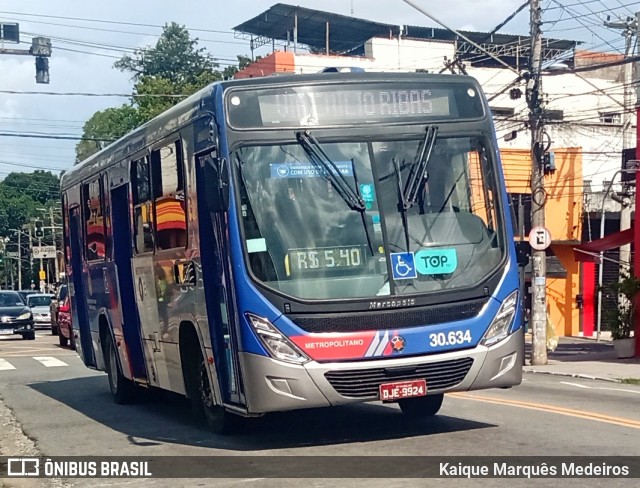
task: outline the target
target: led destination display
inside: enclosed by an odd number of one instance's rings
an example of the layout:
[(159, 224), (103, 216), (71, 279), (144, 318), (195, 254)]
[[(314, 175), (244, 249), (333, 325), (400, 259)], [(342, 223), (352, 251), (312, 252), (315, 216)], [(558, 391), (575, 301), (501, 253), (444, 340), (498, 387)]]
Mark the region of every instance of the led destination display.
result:
[(336, 126), (378, 122), (390, 123), (401, 122), (415, 122), (421, 120), (459, 118), (476, 118), (484, 115), (479, 93), (471, 85), (463, 84), (448, 85), (407, 83), (381, 84), (362, 85), (344, 84), (335, 86), (329, 85), (312, 85), (308, 86), (258, 90), (250, 92), (239, 91), (227, 97), (230, 125), (237, 128), (254, 128)]

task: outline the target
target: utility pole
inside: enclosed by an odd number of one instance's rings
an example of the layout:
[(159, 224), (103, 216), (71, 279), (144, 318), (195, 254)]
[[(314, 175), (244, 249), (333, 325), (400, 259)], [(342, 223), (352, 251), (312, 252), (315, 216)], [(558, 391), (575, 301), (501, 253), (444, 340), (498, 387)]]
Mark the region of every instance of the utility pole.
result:
[[(638, 252), (640, 244), (640, 226), (637, 222), (634, 226), (634, 243), (635, 249), (633, 261), (634, 277), (640, 279), (640, 252)], [(636, 103), (635, 107), (636, 111), (636, 160), (640, 160), (640, 89), (636, 88)], [(640, 357), (640, 313), (634, 313), (634, 321), (635, 353), (635, 357)], [(635, 176), (635, 186), (636, 190), (635, 205), (635, 216), (640, 215), (640, 198), (638, 194), (640, 187), (640, 170), (637, 170)], [(636, 16), (637, 21), (636, 26), (640, 21), (640, 12)], [(636, 301), (635, 306), (638, 307), (640, 298), (636, 296)]]
[(17, 229), (18, 237), (18, 290), (22, 290), (22, 260), (21, 235), (22, 233), (20, 229)]
[[(631, 148), (636, 144), (633, 123), (634, 116), (632, 107), (634, 106), (633, 67), (633, 63), (628, 63), (624, 65), (624, 109), (623, 154), (625, 149)], [(640, 14), (637, 14), (633, 17), (627, 16), (625, 20), (615, 21), (607, 21), (603, 24), (607, 27), (615, 29), (621, 29), (626, 42), (625, 55), (626, 59), (634, 54), (634, 39), (638, 33), (638, 17)], [(621, 203), (620, 220), (620, 230), (623, 231), (631, 228), (631, 207), (628, 193), (630, 189), (627, 184), (623, 184), (623, 196), (621, 199), (613, 198)], [(621, 278), (629, 273), (630, 269), (630, 244), (626, 244), (620, 247), (619, 262), (620, 260), (620, 274)], [(603, 261), (599, 266), (603, 267)]]
[(58, 256), (57, 251), (56, 230), (54, 218), (54, 209), (52, 205), (49, 209), (50, 213), (50, 221), (53, 244), (56, 250), (54, 258), (55, 280), (54, 278), (53, 283), (57, 283), (59, 275)]
[[(530, 70), (528, 76), (526, 93), (529, 110), (529, 124), (531, 132), (531, 156), (532, 164), (531, 187), (532, 193), (531, 216), (532, 228), (545, 228), (545, 212), (546, 194), (544, 188), (544, 150), (543, 143), (544, 131), (542, 102), (541, 69), (542, 60), (541, 17), (540, 0), (530, 0), (530, 31), (531, 41)], [(532, 248), (532, 279), (531, 283), (532, 295), (531, 318), (532, 342), (532, 352), (531, 365), (547, 365), (546, 332), (547, 317), (546, 302), (546, 250), (536, 250)]]

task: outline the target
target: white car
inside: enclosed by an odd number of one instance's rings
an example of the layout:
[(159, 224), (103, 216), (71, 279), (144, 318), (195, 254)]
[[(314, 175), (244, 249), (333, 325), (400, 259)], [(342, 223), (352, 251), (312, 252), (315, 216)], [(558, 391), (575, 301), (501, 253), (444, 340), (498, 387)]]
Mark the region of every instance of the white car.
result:
[(27, 301), (27, 306), (31, 309), (33, 316), (34, 328), (49, 328), (51, 325), (50, 304), (54, 295), (50, 294), (31, 294), (26, 297)]

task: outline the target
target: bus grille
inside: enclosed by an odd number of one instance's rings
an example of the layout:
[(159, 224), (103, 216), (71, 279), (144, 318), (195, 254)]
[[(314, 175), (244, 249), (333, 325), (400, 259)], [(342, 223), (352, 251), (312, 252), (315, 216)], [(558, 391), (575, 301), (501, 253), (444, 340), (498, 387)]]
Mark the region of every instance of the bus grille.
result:
[(306, 332), (351, 332), (371, 330), (392, 330), (396, 329), (422, 326), (468, 319), (477, 316), (487, 302), (487, 298), (454, 304), (424, 307), (413, 309), (360, 312), (358, 313), (287, 315), (290, 320)]
[(453, 387), (461, 383), (469, 371), (473, 363), (473, 358), (468, 357), (457, 359), (409, 366), (329, 371), (324, 375), (334, 389), (342, 396), (354, 398), (379, 398), (379, 385), (386, 383), (397, 382), (419, 379), (426, 379), (427, 389), (439, 390)]

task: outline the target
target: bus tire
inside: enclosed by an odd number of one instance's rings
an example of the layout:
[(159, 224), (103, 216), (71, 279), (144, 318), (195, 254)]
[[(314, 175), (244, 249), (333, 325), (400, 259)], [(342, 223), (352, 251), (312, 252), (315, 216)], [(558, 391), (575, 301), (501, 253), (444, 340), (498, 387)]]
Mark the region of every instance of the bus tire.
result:
[(405, 415), (412, 418), (421, 418), (430, 417), (436, 415), (440, 409), (443, 402), (444, 394), (437, 394), (433, 395), (429, 395), (420, 397), (403, 399), (398, 401), (400, 408)]
[(108, 334), (105, 345), (105, 360), (110, 389), (115, 403), (120, 404), (128, 404), (135, 400), (135, 385), (122, 374), (118, 362), (116, 349), (114, 345), (113, 340)]
[(217, 434), (226, 435), (234, 433), (238, 429), (240, 417), (229, 412), (222, 406), (214, 405), (206, 363), (201, 353), (192, 355), (187, 373), (188, 375), (189, 395), (192, 412), (195, 418), (200, 422), (205, 421), (210, 430)]

